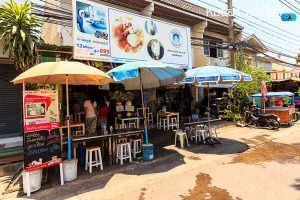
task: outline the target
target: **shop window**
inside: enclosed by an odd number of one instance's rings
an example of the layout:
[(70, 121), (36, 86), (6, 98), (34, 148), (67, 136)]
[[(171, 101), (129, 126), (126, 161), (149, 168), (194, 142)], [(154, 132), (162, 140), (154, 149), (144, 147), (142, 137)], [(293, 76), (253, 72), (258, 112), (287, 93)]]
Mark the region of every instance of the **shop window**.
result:
[(207, 36), (204, 36), (204, 39), (207, 39), (203, 41), (204, 47), (204, 55), (215, 58), (224, 58), (223, 49), (219, 49), (218, 46), (223, 44), (223, 41), (219, 39)]
[(210, 56), (210, 51), (209, 42), (208, 41), (204, 41), (204, 55), (209, 56)]
[(223, 54), (223, 49), (217, 49), (217, 57), (219, 58), (223, 58), (224, 57)]
[(212, 42), (211, 41), (210, 52), (210, 57), (217, 58), (217, 52), (216, 43)]

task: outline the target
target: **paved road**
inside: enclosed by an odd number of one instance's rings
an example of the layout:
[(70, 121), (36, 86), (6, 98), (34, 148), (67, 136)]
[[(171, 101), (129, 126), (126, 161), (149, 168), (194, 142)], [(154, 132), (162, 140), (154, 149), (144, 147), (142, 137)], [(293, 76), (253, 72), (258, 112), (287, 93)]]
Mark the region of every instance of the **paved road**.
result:
[[(111, 171), (107, 173), (95, 173), (82, 176), (79, 180), (68, 183), (63, 187), (56, 186), (31, 195), (35, 199), (104, 199), (132, 200), (155, 199), (243, 199), (272, 199), (289, 200), (300, 199), (300, 124), (297, 124), (290, 128), (283, 128), (278, 131), (245, 128), (241, 128), (233, 126), (226, 127), (219, 129), (219, 135), (223, 144), (215, 147), (193, 145), (186, 149), (180, 149), (176, 148), (172, 145), (164, 147), (165, 152), (169, 152), (165, 156), (148, 163), (127, 165), (120, 170)], [(15, 197), (16, 193), (10, 195), (10, 197)]]

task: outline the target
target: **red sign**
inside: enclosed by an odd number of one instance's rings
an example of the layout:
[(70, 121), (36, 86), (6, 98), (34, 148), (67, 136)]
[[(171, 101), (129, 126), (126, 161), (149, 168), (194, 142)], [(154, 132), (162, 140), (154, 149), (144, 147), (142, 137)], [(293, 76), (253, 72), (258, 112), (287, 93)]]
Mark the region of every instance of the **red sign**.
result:
[(41, 169), (57, 165), (61, 163), (62, 163), (63, 159), (62, 161), (62, 158), (59, 158), (53, 157), (52, 160), (44, 163), (38, 164), (32, 164), (28, 167), (26, 167), (26, 172), (28, 172)]

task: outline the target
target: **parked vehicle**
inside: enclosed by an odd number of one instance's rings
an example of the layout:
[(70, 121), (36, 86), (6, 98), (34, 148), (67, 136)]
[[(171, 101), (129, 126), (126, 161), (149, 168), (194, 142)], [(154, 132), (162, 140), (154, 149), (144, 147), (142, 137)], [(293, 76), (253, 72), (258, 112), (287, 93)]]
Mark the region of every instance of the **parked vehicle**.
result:
[(279, 128), (280, 126), (280, 120), (277, 115), (273, 114), (260, 114), (256, 116), (250, 111), (246, 111), (245, 117), (244, 120), (245, 125), (249, 126), (253, 126), (263, 128), (268, 128), (274, 130)]

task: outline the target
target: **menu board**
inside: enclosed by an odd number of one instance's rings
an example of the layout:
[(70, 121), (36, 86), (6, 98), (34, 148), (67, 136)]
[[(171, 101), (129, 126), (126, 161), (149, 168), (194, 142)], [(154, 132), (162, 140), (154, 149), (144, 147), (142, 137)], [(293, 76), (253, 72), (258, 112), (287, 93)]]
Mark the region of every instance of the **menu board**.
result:
[(25, 146), (24, 151), (24, 160), (25, 168), (30, 169), (30, 168), (35, 169), (43, 168), (53, 164), (54, 163), (60, 164), (61, 160), (60, 137), (59, 129), (54, 129), (50, 131), (46, 130), (42, 130), (31, 132), (26, 133), (24, 137), (24, 142)]
[(24, 164), (26, 171), (30, 171), (47, 167), (55, 165), (61, 163), (60, 134), (59, 129), (58, 129), (60, 125), (59, 121), (58, 104), (58, 95), (57, 91), (53, 90), (40, 90), (38, 91), (24, 91), (23, 96), (24, 122)]

